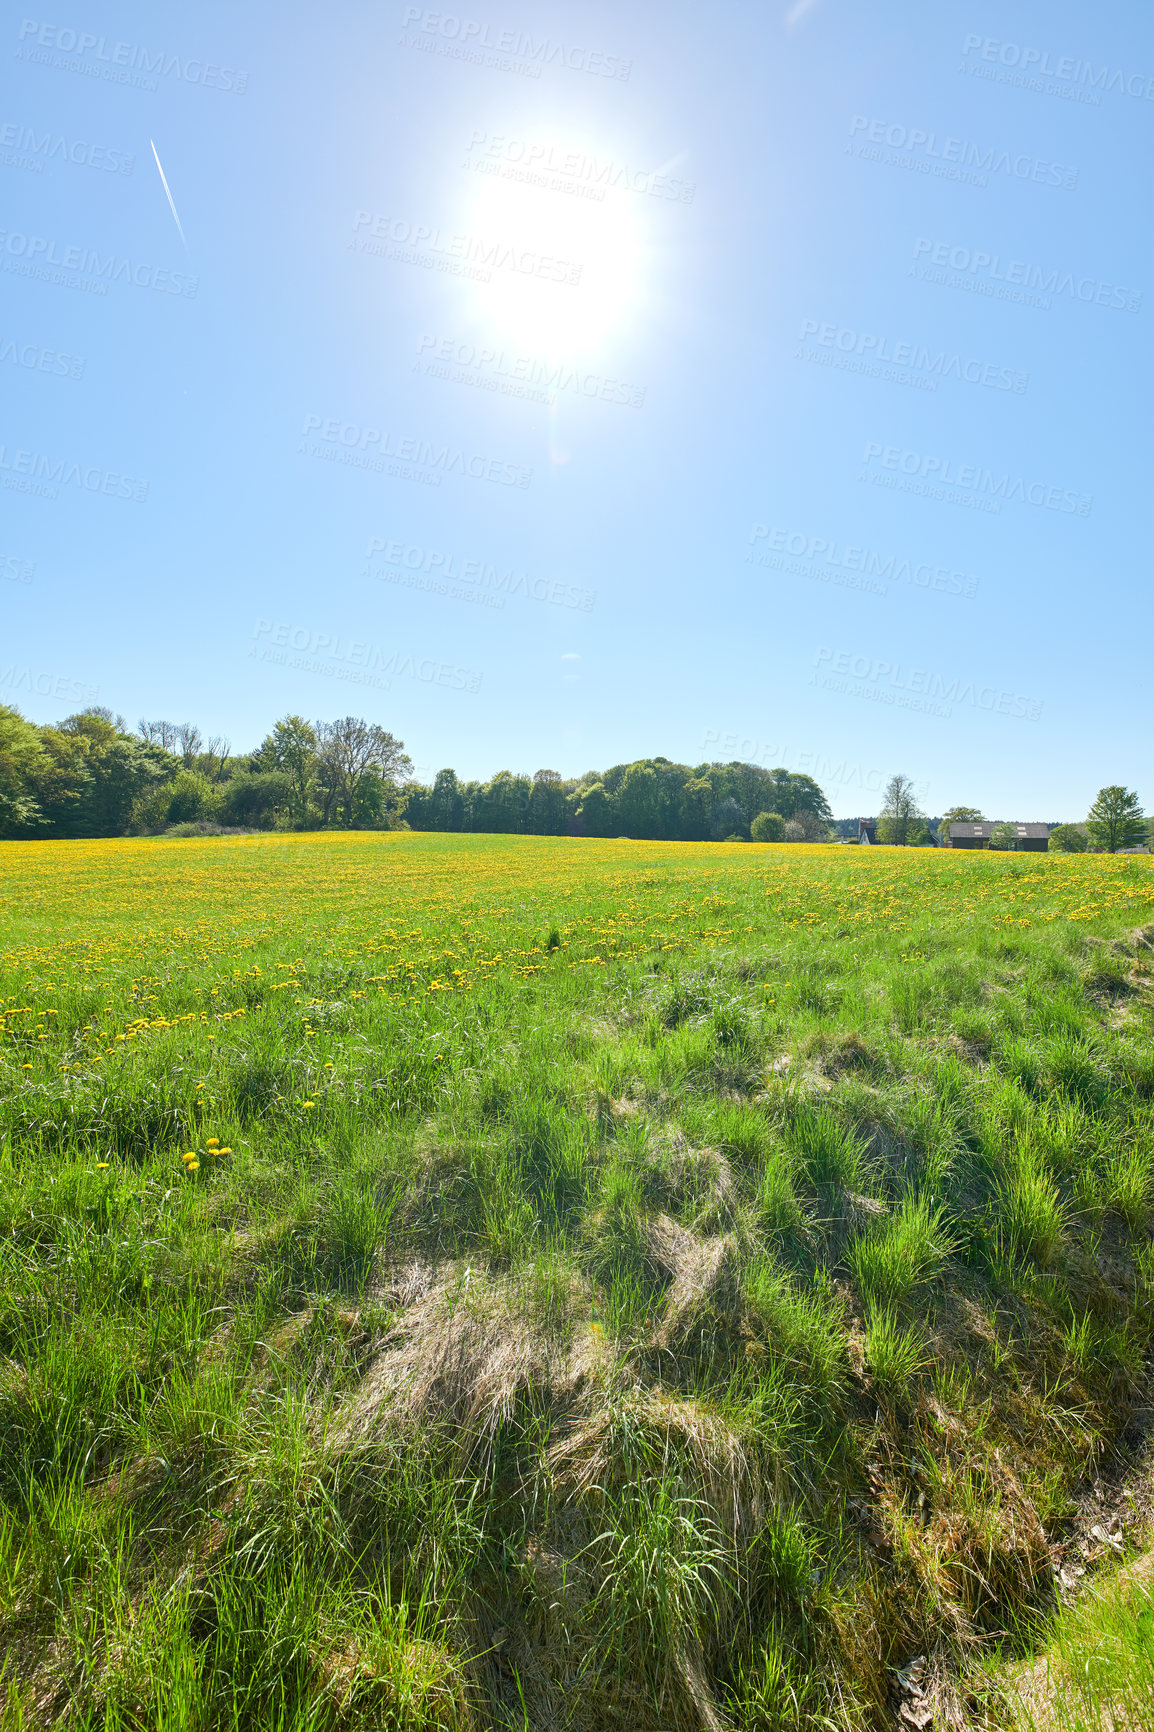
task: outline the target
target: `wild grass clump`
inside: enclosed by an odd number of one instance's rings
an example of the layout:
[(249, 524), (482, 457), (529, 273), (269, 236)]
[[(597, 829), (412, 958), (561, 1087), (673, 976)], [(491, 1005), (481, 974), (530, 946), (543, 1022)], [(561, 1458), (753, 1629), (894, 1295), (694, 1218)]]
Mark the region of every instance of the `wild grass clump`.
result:
[(787, 1146), (797, 1158), (808, 1182), (816, 1187), (837, 1187), (848, 1192), (860, 1189), (864, 1181), (865, 1165), (865, 1148), (863, 1140), (830, 1113), (818, 1107), (802, 1104), (792, 1114), (784, 1133)]
[(762, 1232), (771, 1243), (802, 1232), (805, 1219), (804, 1211), (795, 1189), (793, 1163), (784, 1149), (774, 1148), (769, 1151), (760, 1172), (753, 1203), (757, 1222)]
[(894, 1312), (888, 1308), (872, 1312), (867, 1323), (865, 1339), (865, 1364), (873, 1378), (888, 1394), (905, 1396), (914, 1377), (927, 1365), (926, 1342), (916, 1329), (902, 1326)]
[(604, 1620), (608, 1650), (620, 1666), (656, 1663), (655, 1683), (659, 1689), (663, 1673), (677, 1662), (679, 1651), (696, 1638), (705, 1619), (716, 1620), (732, 1585), (731, 1549), (708, 1504), (670, 1478), (647, 1476), (634, 1486), (626, 1486), (606, 1501), (607, 1526), (591, 1543), (599, 1565), (600, 1584), (592, 1606), (595, 1621)]
[(1109, 1205), (1114, 1208), (1131, 1231), (1139, 1232), (1148, 1225), (1154, 1208), (1154, 1146), (1146, 1145), (1119, 1149), (1106, 1161), (1106, 1194)]
[(848, 1261), (867, 1306), (883, 1309), (904, 1303), (936, 1277), (954, 1244), (944, 1224), (945, 1206), (934, 1208), (926, 1198), (906, 1198), (892, 1214), (860, 1233), (849, 1250)]
[(746, 1266), (741, 1292), (754, 1332), (754, 1340), (759, 1350), (791, 1367), (800, 1383), (815, 1390), (825, 1402), (832, 1403), (845, 1376), (845, 1342), (836, 1309), (822, 1293), (808, 1293), (789, 1278), (785, 1271), (767, 1259)]
[(1057, 1187), (1036, 1150), (1019, 1144), (1007, 1153), (1007, 1173), (998, 1182), (993, 1201), (993, 1241), (1008, 1257), (1028, 1259), (1045, 1268), (1052, 1263), (1062, 1243), (1068, 1212)]

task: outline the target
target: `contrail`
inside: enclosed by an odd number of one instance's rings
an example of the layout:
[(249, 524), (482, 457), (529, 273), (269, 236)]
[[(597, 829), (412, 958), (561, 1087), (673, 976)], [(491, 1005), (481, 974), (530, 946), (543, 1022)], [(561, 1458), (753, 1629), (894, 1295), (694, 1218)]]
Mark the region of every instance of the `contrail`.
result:
[(797, 2), (791, 9), (787, 15), (785, 21), (787, 28), (792, 28), (810, 8), (814, 4), (814, 0), (797, 0)]
[(169, 205), (186, 251), (188, 251), (186, 238), (156, 149), (154, 141), (150, 137), (150, 144), (154, 158)]

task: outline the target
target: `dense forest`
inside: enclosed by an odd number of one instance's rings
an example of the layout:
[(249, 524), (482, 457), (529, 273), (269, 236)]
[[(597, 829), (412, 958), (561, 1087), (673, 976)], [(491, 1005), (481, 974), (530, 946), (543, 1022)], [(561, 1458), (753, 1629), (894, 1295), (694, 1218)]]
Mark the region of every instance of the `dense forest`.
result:
[(808, 776), (741, 763), (684, 765), (662, 758), (642, 760), (568, 779), (546, 768), (529, 775), (502, 770), (487, 781), (461, 781), (451, 768), (439, 771), (431, 788), (414, 781), (402, 742), (378, 725), (353, 716), (315, 724), (293, 714), (280, 719), (256, 749), (233, 755), (228, 740), (203, 736), (195, 725), (142, 720), (133, 732), (106, 708), (89, 708), (52, 725), (36, 725), (11, 706), (0, 706), (0, 835), (6, 838), (93, 837), (158, 834), (202, 829), (275, 830), (374, 828), (683, 840), (748, 839), (755, 823), (762, 838), (813, 842), (830, 836), (831, 813), (822, 789)]
[(690, 840), (749, 839), (751, 823), (762, 813), (777, 813), (784, 822), (782, 840), (826, 840), (832, 819), (823, 791), (810, 777), (740, 763), (687, 765), (657, 758), (621, 764), (568, 781), (552, 770), (540, 770), (531, 776), (502, 771), (487, 782), (461, 782), (451, 769), (439, 771), (432, 788), (411, 786), (405, 801), (405, 821), (414, 829)]

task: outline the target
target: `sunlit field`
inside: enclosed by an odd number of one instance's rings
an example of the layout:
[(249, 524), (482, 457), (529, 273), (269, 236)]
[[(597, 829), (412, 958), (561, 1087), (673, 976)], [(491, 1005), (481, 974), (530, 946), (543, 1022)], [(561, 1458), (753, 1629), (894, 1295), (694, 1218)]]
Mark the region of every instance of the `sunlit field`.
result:
[(864, 1728), (893, 1722), (896, 1669), (926, 1655), (928, 1688), (963, 1702), (974, 1657), (1020, 1639), (1053, 1601), (1053, 1555), (1077, 1484), (1129, 1427), (1154, 1331), (1154, 877), (1150, 858), (366, 833), (4, 845), (0, 852), (0, 1699), (5, 1727), (236, 1728)]

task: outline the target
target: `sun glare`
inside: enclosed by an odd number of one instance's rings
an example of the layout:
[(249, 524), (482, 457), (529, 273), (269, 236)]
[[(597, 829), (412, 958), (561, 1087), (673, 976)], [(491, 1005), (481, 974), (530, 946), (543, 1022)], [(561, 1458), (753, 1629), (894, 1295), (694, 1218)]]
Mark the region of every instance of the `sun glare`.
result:
[(594, 360), (607, 338), (618, 338), (639, 300), (642, 250), (639, 225), (628, 194), (605, 190), (602, 201), (524, 186), (495, 176), (480, 186), (466, 216), (472, 259), (488, 273), (488, 281), (473, 281), (472, 299), (476, 320), (486, 335), (548, 360)]

